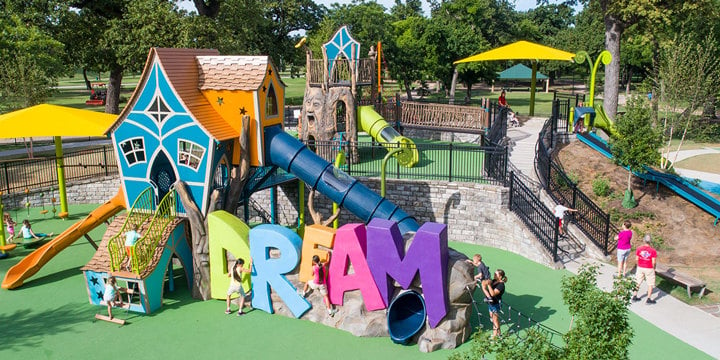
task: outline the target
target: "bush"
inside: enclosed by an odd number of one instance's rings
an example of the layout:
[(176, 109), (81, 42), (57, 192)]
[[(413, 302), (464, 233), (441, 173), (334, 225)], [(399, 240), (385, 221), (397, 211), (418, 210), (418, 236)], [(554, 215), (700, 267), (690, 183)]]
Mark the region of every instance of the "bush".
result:
[(606, 197), (611, 193), (611, 189), (608, 180), (602, 177), (597, 177), (592, 181), (592, 185), (593, 193), (597, 196), (602, 197)]

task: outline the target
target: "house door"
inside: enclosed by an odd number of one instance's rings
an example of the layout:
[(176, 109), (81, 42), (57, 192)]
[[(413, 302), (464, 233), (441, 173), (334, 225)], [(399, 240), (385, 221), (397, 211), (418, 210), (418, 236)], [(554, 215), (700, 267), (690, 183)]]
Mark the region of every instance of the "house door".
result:
[(171, 163), (164, 152), (160, 152), (153, 162), (150, 175), (150, 181), (155, 191), (157, 204), (159, 205), (159, 203), (170, 190), (172, 185), (176, 182), (177, 179)]

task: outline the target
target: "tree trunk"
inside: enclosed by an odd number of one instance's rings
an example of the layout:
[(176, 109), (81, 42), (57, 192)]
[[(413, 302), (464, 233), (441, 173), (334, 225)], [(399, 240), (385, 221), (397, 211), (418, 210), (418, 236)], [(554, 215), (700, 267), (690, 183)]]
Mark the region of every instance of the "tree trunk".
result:
[(633, 72), (633, 68), (630, 66), (628, 66), (627, 71), (627, 77), (625, 93), (626, 97), (629, 97), (630, 95), (630, 91), (631, 83)]
[(91, 82), (89, 80), (87, 76), (87, 69), (85, 68), (82, 69), (83, 75), (83, 76), (86, 88), (88, 91), (92, 90)]
[(228, 193), (225, 198), (224, 210), (234, 215), (236, 214), (239, 200), (242, 194), (243, 188), (247, 180), (249, 173), (250, 164), (249, 153), (249, 131), (250, 117), (244, 114), (241, 118), (241, 132), (239, 140), (240, 152), (240, 164), (232, 169)]
[(203, 0), (193, 0), (193, 4), (194, 3), (199, 15), (208, 17), (209, 18), (215, 18), (218, 14), (221, 3), (221, 0), (211, 0), (207, 1)]
[(197, 299), (208, 300), (211, 294), (210, 289), (209, 245), (208, 247), (207, 226), (204, 217), (194, 202), (185, 183), (180, 181), (175, 184), (177, 193), (186, 212), (191, 229), (193, 260), (193, 281), (192, 296)]
[(123, 73), (123, 69), (121, 66), (117, 66), (111, 70), (107, 90), (105, 108), (105, 113), (112, 114), (119, 114), (119, 106), (120, 92), (122, 81)]
[(454, 70), (452, 79), (451, 84), (449, 98), (449, 104), (454, 104), (454, 100), (456, 87), (458, 76), (458, 72), (456, 67)]
[(716, 114), (716, 110), (715, 103), (717, 99), (716, 96), (712, 95), (705, 101), (703, 108), (703, 111), (702, 116), (708, 118), (715, 119), (717, 118)]
[(608, 116), (614, 120), (616, 116), (618, 105), (619, 79), (620, 69), (620, 39), (625, 27), (620, 20), (611, 15), (606, 15), (605, 20), (605, 43), (606, 49), (612, 54), (612, 60), (609, 64), (605, 66), (605, 78), (603, 100), (603, 106)]
[(467, 83), (466, 86), (466, 90), (465, 103), (468, 104), (469, 104), (471, 99), (472, 83)]
[(410, 87), (410, 82), (405, 79), (403, 81), (405, 88), (406, 93), (407, 95), (407, 99), (408, 101), (412, 101), (412, 91)]

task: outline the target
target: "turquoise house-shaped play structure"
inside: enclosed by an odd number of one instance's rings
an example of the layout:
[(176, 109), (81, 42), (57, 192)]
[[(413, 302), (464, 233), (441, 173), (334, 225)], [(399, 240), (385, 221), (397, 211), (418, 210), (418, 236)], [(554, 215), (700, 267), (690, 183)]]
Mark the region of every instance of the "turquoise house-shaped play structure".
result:
[[(243, 117), (248, 119), (250, 165), (255, 169), (263, 169), (265, 164), (263, 130), (266, 126), (282, 124), (285, 86), (268, 56), (221, 56), (216, 50), (152, 48), (137, 88), (115, 123), (108, 131), (114, 143), (128, 213), (110, 226), (94, 257), (83, 269), (91, 304), (105, 305), (102, 295), (106, 279), (114, 274), (120, 286), (135, 290), (128, 310), (149, 313), (161, 307), (165, 281), (172, 285), (172, 258), (178, 259), (185, 269), (185, 276), (189, 287), (193, 278), (190, 227), (173, 185), (180, 181), (184, 182), (192, 201), (203, 214), (207, 211), (211, 193), (216, 190), (227, 191), (230, 168), (239, 164), (241, 157), (239, 143)], [(131, 249), (124, 249), (125, 234), (136, 226), (141, 237)], [(255, 176), (269, 172), (254, 171)]]

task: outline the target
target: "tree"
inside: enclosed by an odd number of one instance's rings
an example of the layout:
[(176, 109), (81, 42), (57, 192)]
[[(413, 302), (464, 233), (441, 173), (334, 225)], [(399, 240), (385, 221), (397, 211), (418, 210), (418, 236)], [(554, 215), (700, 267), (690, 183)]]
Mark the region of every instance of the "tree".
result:
[(633, 335), (633, 330), (628, 321), (628, 307), (631, 295), (636, 285), (632, 279), (622, 278), (614, 282), (612, 291), (606, 292), (599, 289), (596, 282), (598, 271), (597, 265), (583, 265), (577, 275), (563, 278), (562, 283), (562, 293), (563, 299), (574, 319), (573, 327), (564, 337), (566, 343), (563, 359), (628, 359), (628, 348), (631, 343)]
[[(661, 111), (663, 132), (666, 145), (659, 166), (664, 169), (670, 167), (671, 163), (668, 158), (671, 150), (671, 142), (677, 131), (683, 131), (676, 150), (681, 149), (689, 128), (696, 117), (694, 112), (707, 103), (708, 99), (713, 97), (720, 92), (720, 61), (718, 57), (719, 49), (712, 32), (702, 39), (683, 31), (676, 38), (661, 49), (660, 62), (655, 81), (656, 86), (659, 90), (659, 101), (665, 105)], [(677, 152), (672, 162), (677, 158)]]
[(25, 21), (19, 14), (6, 13), (0, 16), (0, 112), (6, 112), (42, 103), (50, 97), (59, 77), (67, 71), (63, 63), (63, 45), (39, 27)]
[(564, 301), (573, 317), (570, 331), (564, 335), (565, 347), (559, 347), (552, 343), (546, 331), (541, 326), (518, 330), (523, 334), (510, 334), (491, 340), (488, 332), (477, 331), (471, 341), (471, 347), (468, 351), (455, 353), (449, 358), (453, 360), (476, 360), (485, 359), (487, 354), (494, 354), (496, 359), (538, 359), (549, 360), (572, 359), (627, 359), (629, 346), (633, 336), (633, 331), (628, 322), (628, 306), (630, 302), (630, 297), (636, 286), (633, 280), (624, 278), (616, 280), (611, 292), (604, 292), (597, 287), (596, 280), (599, 269), (594, 265), (583, 265), (577, 275), (563, 278), (561, 290)]
[(638, 173), (648, 172), (646, 166), (653, 166), (659, 163), (660, 155), (658, 151), (661, 145), (661, 138), (659, 130), (653, 124), (650, 107), (646, 100), (638, 98), (633, 98), (628, 103), (627, 112), (618, 118), (615, 124), (617, 131), (620, 135), (610, 140), (611, 151), (614, 159), (617, 164), (628, 168), (628, 179), (627, 188), (623, 202), (623, 207), (630, 208), (637, 206), (632, 193), (631, 182), (633, 172)]
[(426, 67), (426, 53), (428, 46), (425, 41), (424, 33), (427, 27), (427, 20), (421, 17), (412, 16), (402, 20), (397, 21), (392, 24), (393, 40), (383, 48), (385, 53), (389, 71), (391, 77), (400, 81), (404, 87), (409, 100), (412, 100), (411, 85), (416, 81), (421, 81)]

